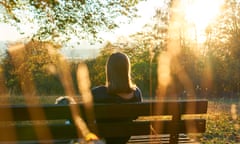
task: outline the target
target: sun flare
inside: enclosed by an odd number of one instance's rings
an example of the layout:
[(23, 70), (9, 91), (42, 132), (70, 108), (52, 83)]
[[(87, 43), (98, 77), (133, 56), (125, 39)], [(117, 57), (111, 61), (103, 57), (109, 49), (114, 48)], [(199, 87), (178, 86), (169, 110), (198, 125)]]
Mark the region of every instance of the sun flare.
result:
[(191, 21), (195, 23), (197, 27), (202, 28), (206, 28), (206, 27), (217, 15), (220, 11), (220, 7), (223, 3), (223, 0), (210, 0), (212, 1), (206, 0), (193, 0), (186, 9), (186, 16), (187, 20)]
[(211, 22), (220, 12), (220, 8), (224, 1), (222, 0), (187, 0), (184, 5), (185, 5), (185, 12), (186, 20), (195, 25), (196, 32), (199, 37), (200, 42), (203, 40), (200, 40), (205, 38), (202, 35), (205, 31), (206, 28)]

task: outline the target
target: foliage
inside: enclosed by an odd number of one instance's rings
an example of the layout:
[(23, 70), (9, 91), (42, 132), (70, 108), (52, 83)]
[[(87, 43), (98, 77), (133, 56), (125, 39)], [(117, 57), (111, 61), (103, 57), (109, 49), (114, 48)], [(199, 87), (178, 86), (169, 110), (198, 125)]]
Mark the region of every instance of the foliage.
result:
[(106, 80), (105, 73), (105, 65), (107, 60), (110, 55), (114, 50), (112, 47), (111, 43), (107, 43), (104, 48), (101, 49), (100, 54), (97, 58), (88, 60), (85, 61), (88, 67), (89, 67), (90, 79), (92, 83), (92, 87), (100, 85), (105, 85), (105, 78)]
[[(21, 94), (21, 90), (20, 85), (24, 79), (28, 79), (33, 80), (38, 88), (39, 92), (40, 95), (42, 91), (47, 91), (51, 93), (52, 93), (48, 83), (49, 81), (56, 82), (54, 83), (58, 85), (51, 85), (56, 88), (55, 91), (62, 91), (62, 89), (61, 85), (58, 80), (54, 77), (50, 77), (51, 74), (55, 74), (56, 72), (56, 68), (55, 68), (57, 63), (58, 55), (53, 53), (58, 47), (59, 46), (55, 46), (50, 43), (46, 42), (30, 41), (30, 42), (24, 45), (18, 44), (16, 44), (16, 46), (10, 46), (5, 59), (4, 58), (3, 65), (5, 71), (6, 83), (6, 84), (10, 92), (10, 94)], [(17, 45), (22, 45), (17, 49), (16, 49)]]
[[(204, 53), (198, 51), (196, 43), (184, 35), (188, 24), (185, 20), (181, 21), (181, 24), (185, 26), (180, 28), (178, 35), (181, 49), (177, 56), (171, 62), (171, 71), (172, 81), (168, 89), (170, 95), (173, 90), (177, 95), (181, 95), (186, 89), (186, 85), (180, 80), (181, 76), (175, 67), (180, 66), (182, 71), (186, 73), (187, 76), (190, 80), (193, 88), (198, 88), (199, 94), (203, 91), (206, 97), (211, 95), (205, 91), (210, 91), (214, 96), (233, 95), (239, 96), (240, 84), (239, 76), (240, 66), (239, 51), (240, 46), (239, 37), (239, 19), (238, 15), (239, 11), (239, 2), (234, 0), (227, 1), (222, 13), (215, 23), (212, 23), (207, 30), (208, 38), (204, 46)], [(126, 53), (130, 58), (132, 65), (132, 79), (142, 90), (145, 96), (154, 95), (157, 84), (158, 55), (167, 50), (168, 30), (170, 14), (169, 8), (171, 7), (171, 3), (166, 0), (166, 4), (163, 9), (157, 9), (152, 23), (145, 26), (142, 32), (139, 32), (128, 37), (122, 37), (118, 39), (116, 43), (107, 43), (101, 50), (99, 56), (93, 59), (89, 59), (84, 61), (88, 65), (92, 87), (105, 84), (105, 66), (108, 56), (115, 51), (121, 51)], [(44, 70), (50, 63), (54, 63), (54, 61), (46, 61), (51, 59), (47, 54), (46, 50), (33, 48), (31, 53), (29, 50), (26, 60), (27, 64), (22, 64), (21, 68), (34, 73), (34, 79), (37, 84), (39, 91), (47, 91), (52, 93), (57, 92), (63, 92), (61, 84), (59, 82), (58, 76), (54, 75), (50, 75)], [(8, 87), (11, 87), (10, 91), (16, 92), (19, 91), (17, 84), (18, 78), (16, 74), (17, 70), (10, 66), (11, 59), (7, 58), (6, 65), (6, 69), (9, 73), (6, 75)], [(77, 85), (75, 72), (76, 72), (77, 63), (71, 63), (71, 70), (74, 81), (74, 86)]]
[(144, 26), (143, 30), (143, 34), (140, 34), (141, 33), (132, 36), (135, 37), (138, 35), (142, 35), (141, 38), (145, 40), (147, 40), (153, 44), (150, 45), (154, 46), (152, 50), (157, 56), (160, 49), (165, 50), (166, 50), (167, 43), (168, 37), (168, 30), (170, 18), (171, 12), (171, 1), (165, 0), (164, 4), (161, 8), (157, 8), (155, 12), (155, 14), (152, 19), (153, 19), (152, 22), (149, 23)]
[(221, 93), (239, 93), (240, 87), (240, 82), (239, 84), (240, 78), (239, 74), (240, 68), (240, 38), (239, 40), (240, 34), (240, 25), (239, 27), (240, 20), (239, 16), (240, 10), (240, 2), (236, 0), (231, 0), (229, 1), (225, 1), (225, 5), (222, 9), (222, 12), (218, 18), (215, 22), (211, 24), (207, 30), (208, 38), (206, 45), (208, 48), (208, 57), (211, 61), (214, 77), (214, 84), (215, 84), (214, 88), (216, 92)]
[[(0, 2), (0, 9), (1, 7), (3, 12), (0, 16), (0, 20), (3, 20), (8, 23), (16, 24), (30, 24), (37, 25), (38, 29), (37, 33), (34, 36), (34, 38), (41, 41), (52, 40), (56, 42), (69, 40), (72, 36), (76, 36), (81, 39), (101, 38), (97, 34), (102, 31), (111, 30), (119, 26), (119, 22), (114, 19), (120, 17), (124, 17), (130, 19), (136, 16), (136, 8), (134, 7), (140, 0), (106, 0), (102, 1), (96, 0), (29, 0), (23, 0), (19, 1), (11, 0), (4, 0)], [(19, 30), (21, 30), (21, 26), (19, 26)]]
[[(231, 119), (228, 114), (221, 113), (223, 114), (219, 115), (218, 116), (214, 115), (208, 118), (207, 121), (208, 119), (207, 131), (204, 135), (203, 143), (220, 143), (218, 144), (232, 143), (232, 144), (236, 143), (237, 139), (237, 138), (239, 131), (235, 129), (234, 125), (232, 124), (232, 120), (228, 120)], [(217, 120), (216, 116), (217, 117), (219, 118)]]
[(5, 84), (8, 89), (8, 93), (10, 94), (19, 95), (21, 94), (21, 90), (18, 77), (17, 76), (15, 72), (13, 71), (15, 71), (12, 63), (11, 60), (9, 53), (8, 54), (7, 52), (6, 57), (1, 64), (3, 69), (5, 80), (4, 84), (5, 82)]

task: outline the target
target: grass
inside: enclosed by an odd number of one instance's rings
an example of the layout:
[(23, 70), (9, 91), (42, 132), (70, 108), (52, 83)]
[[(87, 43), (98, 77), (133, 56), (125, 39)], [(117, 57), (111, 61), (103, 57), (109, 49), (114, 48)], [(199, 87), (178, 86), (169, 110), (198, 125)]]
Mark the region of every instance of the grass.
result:
[(201, 137), (201, 142), (205, 144), (210, 144), (214, 143), (219, 144), (233, 144), (240, 143), (240, 101), (236, 100), (221, 99), (219, 100), (210, 100), (209, 102), (207, 120), (206, 132), (204, 133), (202, 139)]

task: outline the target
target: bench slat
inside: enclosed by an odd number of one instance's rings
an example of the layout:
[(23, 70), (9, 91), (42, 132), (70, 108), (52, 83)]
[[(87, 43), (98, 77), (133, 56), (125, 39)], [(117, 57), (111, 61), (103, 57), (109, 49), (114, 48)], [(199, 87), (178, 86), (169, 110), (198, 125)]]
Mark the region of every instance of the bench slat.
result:
[[(48, 119), (49, 120), (68, 119), (72, 117), (70, 107), (66, 105), (56, 105), (52, 104), (54, 105), (35, 105), (23, 106), (25, 105), (19, 106), (0, 106), (0, 114), (2, 115), (6, 115), (5, 113), (6, 111), (10, 112), (12, 117), (8, 116), (9, 117), (0, 117), (0, 121), (13, 121), (11, 120), (18, 121), (39, 120), (44, 120)], [(44, 112), (44, 116), (40, 115), (39, 116), (39, 112)], [(77, 106), (81, 108), (79, 109), (82, 110), (82, 105)], [(31, 116), (30, 113), (34, 114), (34, 116)]]
[[(22, 126), (10, 126), (0, 127), (0, 141), (15, 141), (16, 139), (22, 141), (29, 141), (38, 140), (49, 140), (56, 139), (60, 140), (65, 139), (71, 139), (78, 138), (78, 134), (75, 126), (73, 125), (35, 125), (34, 127), (31, 125), (24, 125)], [(42, 131), (43, 133), (40, 138), (36, 136), (36, 131)], [(15, 137), (13, 137), (13, 133), (5, 133), (11, 131), (14, 132), (15, 129)], [(50, 135), (44, 135), (44, 133), (50, 133)], [(43, 129), (47, 127), (47, 129)]]
[[(126, 117), (134, 119), (138, 116), (161, 115), (172, 115), (177, 113), (180, 114), (205, 114), (207, 111), (207, 100), (196, 100), (180, 101), (177, 100), (173, 101), (152, 101), (140, 103), (135, 103), (113, 104), (98, 104), (94, 106), (95, 112), (95, 117), (98, 119), (106, 119), (110, 118), (113, 119), (126, 118)], [(6, 111), (9, 111), (13, 117), (8, 116), (4, 116), (0, 117), (0, 121), (10, 121), (14, 119), (14, 121), (35, 120), (42, 120), (47, 119), (51, 120), (60, 119), (67, 119), (72, 118), (71, 112), (69, 106), (57, 105), (32, 105), (28, 106), (0, 106), (0, 115), (6, 115)], [(84, 114), (83, 104), (76, 105), (79, 109), (83, 116), (88, 114)], [(44, 117), (38, 114), (40, 110), (44, 112)], [(36, 115), (30, 117), (29, 111)], [(173, 109), (174, 106), (179, 109)]]
[[(144, 116), (144, 115), (148, 116), (149, 115), (171, 115), (176, 113), (176, 111), (181, 112), (178, 114), (203, 114), (207, 112), (207, 100), (196, 100), (180, 101), (174, 100), (176, 101), (171, 100), (173, 101), (154, 101), (144, 102), (140, 104), (138, 103), (115, 104), (106, 104), (99, 106), (95, 107), (96, 113), (96, 117), (99, 118), (110, 118), (108, 117), (114, 118), (129, 117), (133, 117), (133, 118), (140, 115)], [(173, 109), (173, 106), (177, 106), (178, 109)], [(155, 111), (155, 109), (156, 108), (159, 110)], [(111, 115), (108, 114), (110, 113)]]
[[(98, 125), (99, 135), (103, 137), (107, 137), (105, 136), (112, 137), (124, 136), (141, 135), (148, 135), (155, 132), (152, 131), (153, 128), (157, 133), (155, 134), (169, 134), (172, 132), (169, 128), (172, 124), (172, 122), (170, 121), (159, 121), (153, 124), (150, 122), (130, 123), (122, 123), (112, 124), (114, 123), (106, 124), (102, 123)], [(179, 133), (201, 133), (205, 132), (206, 122), (205, 120), (185, 120), (187, 121), (182, 121), (179, 123), (179, 127), (178, 131), (175, 132)], [(154, 128), (154, 124), (160, 124), (161, 122), (162, 126), (158, 130)]]
[[(172, 130), (168, 128), (172, 125), (172, 121), (164, 121), (162, 122), (158, 121), (157, 123), (147, 122), (134, 122), (102, 123), (98, 124), (98, 131), (99, 131), (98, 135), (102, 137), (113, 137), (139, 135), (148, 135), (152, 133), (155, 134), (170, 134)], [(6, 133), (6, 131), (10, 131), (11, 129), (16, 130), (17, 134), (18, 140), (32, 140), (37, 139), (35, 132), (37, 128), (40, 131), (45, 131), (49, 130), (52, 136), (49, 137), (48, 134), (45, 138), (44, 136), (40, 139), (44, 140), (48, 140), (53, 138), (56, 139), (71, 139), (78, 137), (77, 132), (77, 130), (74, 125), (57, 125), (39, 124), (34, 127), (32, 125), (2, 126), (0, 128), (0, 141), (5, 141), (13, 139), (13, 138), (4, 135), (4, 133), (8, 135), (10, 133)], [(175, 132), (179, 133), (202, 133), (205, 131), (205, 127), (206, 123), (205, 120), (188, 120), (182, 121), (179, 123), (179, 127), (178, 131)], [(154, 128), (154, 124), (158, 124), (161, 123), (162, 127), (158, 129)], [(46, 127), (49, 129), (44, 130), (44, 127)], [(154, 129), (153, 130), (158, 133), (154, 133), (152, 130)]]

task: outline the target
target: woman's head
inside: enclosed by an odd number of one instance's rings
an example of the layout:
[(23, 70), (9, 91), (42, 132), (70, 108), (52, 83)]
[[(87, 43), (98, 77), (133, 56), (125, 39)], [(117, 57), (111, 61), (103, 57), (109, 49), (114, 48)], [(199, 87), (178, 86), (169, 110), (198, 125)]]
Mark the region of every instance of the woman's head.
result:
[(130, 73), (131, 73), (131, 66), (130, 61), (127, 55), (123, 53), (119, 52), (115, 52), (117, 53), (113, 53), (109, 58), (106, 65), (106, 79), (108, 90), (111, 93), (127, 93), (132, 91), (133, 90), (132, 85)]

